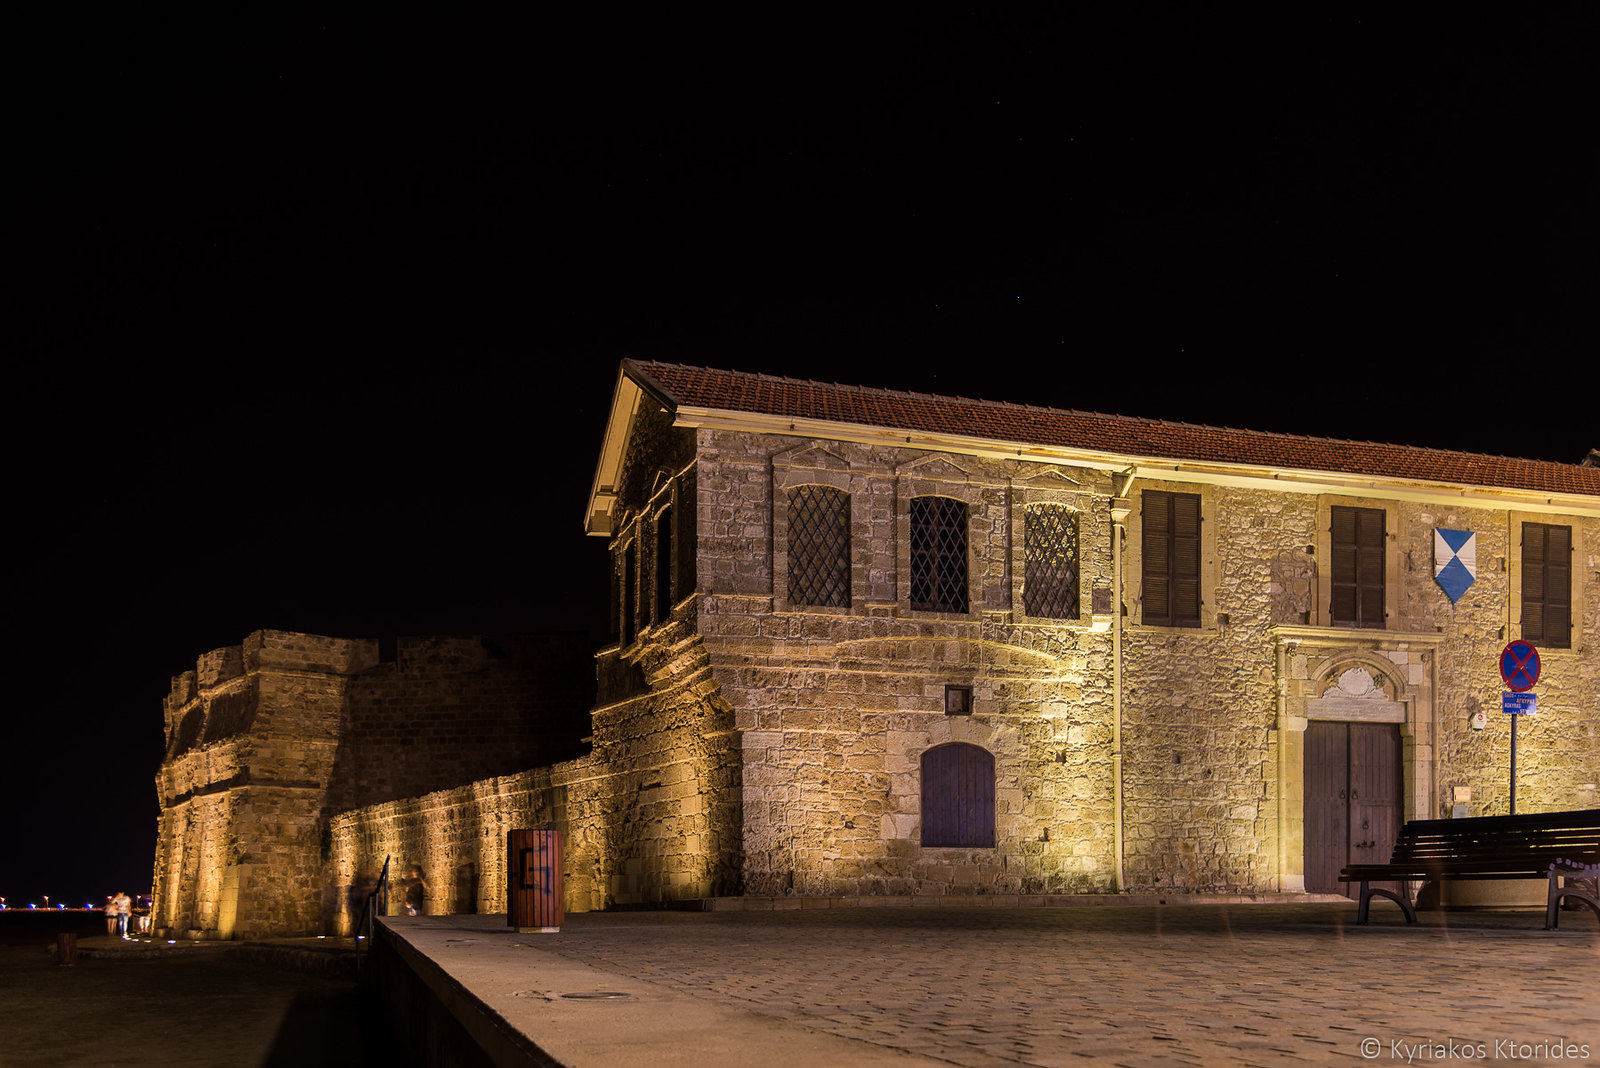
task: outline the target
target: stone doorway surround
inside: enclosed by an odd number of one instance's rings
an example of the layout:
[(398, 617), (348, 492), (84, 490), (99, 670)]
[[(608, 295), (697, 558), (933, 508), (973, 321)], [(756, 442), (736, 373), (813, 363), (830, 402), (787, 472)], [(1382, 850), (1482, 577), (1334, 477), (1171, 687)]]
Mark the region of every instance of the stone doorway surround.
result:
[(1278, 789), (1278, 890), (1286, 892), (1305, 892), (1305, 819), (1304, 740), (1308, 721), (1387, 722), (1401, 725), (1404, 821), (1433, 816), (1436, 739), (1438, 735), (1436, 652), (1444, 640), (1443, 634), (1279, 625), (1271, 628), (1277, 663), (1278, 707), (1273, 737)]

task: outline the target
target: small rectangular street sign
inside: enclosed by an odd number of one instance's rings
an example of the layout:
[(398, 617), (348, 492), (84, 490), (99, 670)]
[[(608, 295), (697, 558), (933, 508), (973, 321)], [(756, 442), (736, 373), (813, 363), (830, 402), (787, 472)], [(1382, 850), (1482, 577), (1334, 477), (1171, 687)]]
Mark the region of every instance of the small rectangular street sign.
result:
[(1502, 699), (1502, 709), (1505, 714), (1518, 715), (1537, 715), (1536, 695), (1528, 692), (1503, 692)]

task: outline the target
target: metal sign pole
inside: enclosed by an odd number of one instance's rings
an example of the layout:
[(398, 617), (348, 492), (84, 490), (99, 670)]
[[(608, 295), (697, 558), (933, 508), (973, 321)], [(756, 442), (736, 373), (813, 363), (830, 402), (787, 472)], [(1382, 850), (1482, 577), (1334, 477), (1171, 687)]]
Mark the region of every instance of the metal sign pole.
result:
[(1516, 763), (1518, 723), (1521, 715), (1512, 715), (1511, 720), (1510, 751), (1510, 815), (1516, 815)]
[(1523, 640), (1514, 640), (1506, 645), (1501, 654), (1499, 662), (1500, 675), (1511, 693), (1503, 694), (1503, 710), (1512, 715), (1510, 746), (1510, 814), (1516, 814), (1516, 761), (1518, 721), (1524, 712), (1533, 714), (1535, 696), (1530, 692), (1539, 680), (1541, 666), (1539, 654), (1532, 644)]

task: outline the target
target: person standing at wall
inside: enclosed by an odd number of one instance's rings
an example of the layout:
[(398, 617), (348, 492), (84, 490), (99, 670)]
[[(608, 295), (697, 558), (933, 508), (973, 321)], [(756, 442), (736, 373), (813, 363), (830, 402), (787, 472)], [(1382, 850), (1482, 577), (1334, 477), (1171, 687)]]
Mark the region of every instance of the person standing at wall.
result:
[(106, 927), (108, 936), (115, 934), (118, 922), (116, 901), (113, 896), (108, 896), (103, 910), (106, 922)]
[(128, 931), (128, 926), (132, 908), (131, 898), (125, 893), (119, 891), (113, 900), (116, 908), (116, 933), (125, 940), (129, 938)]
[(422, 911), (425, 903), (426, 885), (421, 868), (413, 864), (409, 870), (409, 875), (405, 887), (405, 898), (406, 914), (412, 916), (419, 915)]

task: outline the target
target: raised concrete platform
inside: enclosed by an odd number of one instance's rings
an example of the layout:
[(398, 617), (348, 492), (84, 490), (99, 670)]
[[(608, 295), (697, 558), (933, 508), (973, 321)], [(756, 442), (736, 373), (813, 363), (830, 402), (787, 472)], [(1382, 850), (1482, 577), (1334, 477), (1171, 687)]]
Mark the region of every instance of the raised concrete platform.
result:
[(1570, 913), (1556, 932), (1542, 930), (1542, 912), (1425, 912), (1418, 927), (1405, 926), (1398, 910), (1375, 906), (1373, 924), (1356, 927), (1354, 902), (1110, 904), (1101, 907), (990, 907), (755, 908), (570, 915), (559, 934), (517, 934), (500, 915), (384, 919), (369, 972), (384, 989), (404, 1046), (426, 1063), (562, 1064), (578, 1068), (638, 1063), (709, 1066), (781, 1063), (787, 1068), (828, 1065), (1307, 1064), (1447, 1058), (1439, 1049), (1470, 1044), (1474, 1059), (1562, 1063), (1600, 1062), (1600, 1006), (1591, 977), (1600, 961), (1600, 929), (1589, 912)]

